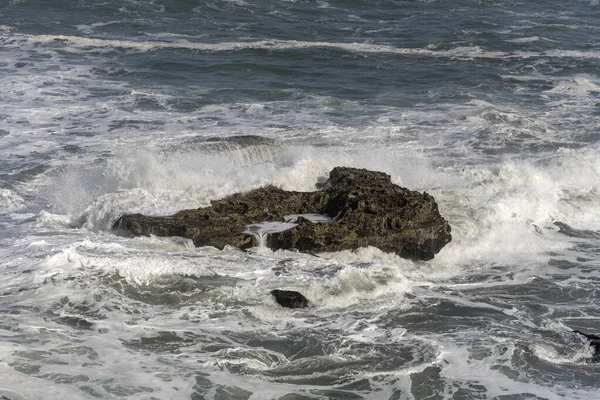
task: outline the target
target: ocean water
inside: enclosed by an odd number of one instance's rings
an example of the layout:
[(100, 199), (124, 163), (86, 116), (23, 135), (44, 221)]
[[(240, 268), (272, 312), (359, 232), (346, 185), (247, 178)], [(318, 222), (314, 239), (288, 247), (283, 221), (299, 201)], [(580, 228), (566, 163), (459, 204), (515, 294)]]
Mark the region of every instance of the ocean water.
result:
[[(600, 399), (600, 366), (589, 362), (592, 349), (573, 329), (600, 334), (600, 4), (595, 0), (529, 2), (513, 0), (206, 0), (126, 0), (120, 1), (0, 0), (0, 393), (3, 399), (328, 399), (463, 400)], [(430, 262), (411, 262), (372, 248), (315, 256), (286, 251), (197, 248), (182, 238), (123, 237), (109, 227), (121, 214), (139, 212), (158, 216), (207, 205), (211, 200), (271, 183), (289, 190), (309, 191), (337, 165), (374, 169), (390, 174), (395, 184), (432, 194), (452, 227), (453, 240)], [(274, 288), (302, 291), (315, 306), (294, 311), (278, 306), (268, 293)]]

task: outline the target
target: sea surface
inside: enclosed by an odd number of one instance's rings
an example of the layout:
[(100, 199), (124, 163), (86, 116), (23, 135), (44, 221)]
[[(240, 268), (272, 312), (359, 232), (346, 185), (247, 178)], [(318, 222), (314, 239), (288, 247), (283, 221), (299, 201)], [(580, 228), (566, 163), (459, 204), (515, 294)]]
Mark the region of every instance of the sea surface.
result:
[[(600, 399), (600, 364), (591, 363), (592, 347), (573, 329), (600, 335), (600, 3), (596, 0), (550, 1), (498, 0), (104, 0), (0, 0), (0, 397), (5, 400), (69, 399), (234, 399), (553, 400)], [(452, 228), (453, 240), (430, 262), (411, 262), (371, 247), (316, 256), (289, 251), (196, 248), (185, 238), (127, 237), (111, 231), (112, 222), (125, 213), (166, 215), (271, 183), (286, 190), (310, 191), (337, 165), (382, 170), (398, 185), (432, 194)], [(268, 293), (273, 289), (299, 290), (314, 304), (310, 309), (292, 310), (280, 307)]]

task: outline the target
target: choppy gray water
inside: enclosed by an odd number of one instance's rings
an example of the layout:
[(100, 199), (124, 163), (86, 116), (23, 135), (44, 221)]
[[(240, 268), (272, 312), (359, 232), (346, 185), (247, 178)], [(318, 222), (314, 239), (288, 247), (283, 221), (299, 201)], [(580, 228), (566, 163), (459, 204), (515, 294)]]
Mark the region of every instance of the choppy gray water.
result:
[[(597, 1), (546, 2), (488, 1), (126, 1), (120, 2), (0, 0), (0, 373), (0, 394), (6, 399), (502, 399), (600, 399), (600, 366), (588, 362), (592, 349), (571, 329), (600, 334), (600, 204), (600, 74), (600, 6)], [(369, 248), (314, 257), (299, 253), (198, 248), (179, 238), (128, 238), (115, 235), (109, 227), (123, 213), (165, 214), (206, 205), (213, 199), (271, 183), (290, 190), (314, 190), (314, 183), (338, 164), (386, 171), (397, 184), (433, 194), (453, 230), (453, 241), (429, 263), (415, 263)], [(268, 294), (274, 288), (302, 291), (316, 306), (306, 310), (283, 310)]]

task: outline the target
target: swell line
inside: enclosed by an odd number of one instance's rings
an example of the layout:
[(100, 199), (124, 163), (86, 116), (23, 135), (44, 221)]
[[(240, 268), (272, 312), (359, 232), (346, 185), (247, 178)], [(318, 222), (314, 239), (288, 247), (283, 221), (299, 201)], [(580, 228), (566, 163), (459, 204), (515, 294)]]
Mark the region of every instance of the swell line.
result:
[(368, 43), (355, 43), (312, 41), (282, 40), (265, 40), (250, 42), (237, 42), (203, 43), (182, 40), (173, 42), (157, 41), (141, 41), (106, 39), (61, 35), (32, 35), (26, 37), (30, 40), (38, 42), (67, 41), (77, 46), (127, 48), (147, 51), (170, 48), (195, 50), (208, 52), (233, 51), (248, 49), (285, 50), (316, 48), (326, 48), (339, 49), (355, 53), (382, 53), (408, 55), (420, 55), (436, 57), (463, 58), (508, 59), (519, 59), (540, 57), (559, 58), (571, 58), (596, 59), (600, 58), (600, 51), (580, 51), (555, 49), (539, 52), (523, 51), (506, 52), (500, 51), (487, 51), (478, 46), (458, 47), (446, 50), (437, 50), (425, 48), (401, 48), (387, 45)]

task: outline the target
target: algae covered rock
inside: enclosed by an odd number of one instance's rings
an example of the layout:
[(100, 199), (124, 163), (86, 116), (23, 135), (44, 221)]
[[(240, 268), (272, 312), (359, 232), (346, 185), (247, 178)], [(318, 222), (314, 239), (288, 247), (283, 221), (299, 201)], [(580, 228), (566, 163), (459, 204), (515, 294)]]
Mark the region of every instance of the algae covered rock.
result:
[[(273, 249), (296, 249), (303, 252), (324, 252), (344, 250), (370, 246), (413, 260), (430, 260), (451, 240), (449, 223), (439, 214), (436, 202), (431, 195), (410, 190), (393, 184), (389, 175), (381, 172), (345, 167), (336, 167), (330, 172), (328, 181), (317, 185), (318, 190), (311, 192), (285, 191), (272, 185), (213, 201), (209, 207), (181, 211), (171, 216), (163, 217), (152, 217), (139, 214), (122, 215), (112, 227), (136, 235), (179, 236), (191, 239), (196, 246), (214, 246), (221, 249), (226, 245), (248, 248), (253, 246), (254, 236), (248, 233), (249, 226), (266, 222), (286, 222), (286, 217), (294, 216), (293, 228), (284, 230), (275, 230), (267, 236), (265, 245)], [(303, 214), (324, 216), (321, 220), (302, 217)]]

